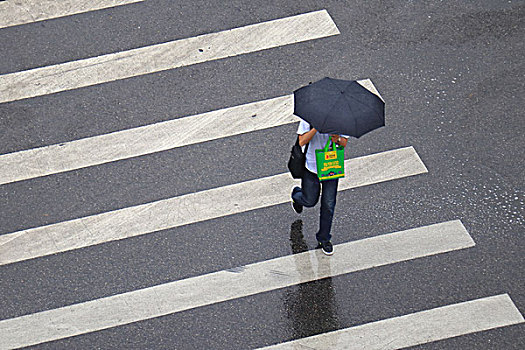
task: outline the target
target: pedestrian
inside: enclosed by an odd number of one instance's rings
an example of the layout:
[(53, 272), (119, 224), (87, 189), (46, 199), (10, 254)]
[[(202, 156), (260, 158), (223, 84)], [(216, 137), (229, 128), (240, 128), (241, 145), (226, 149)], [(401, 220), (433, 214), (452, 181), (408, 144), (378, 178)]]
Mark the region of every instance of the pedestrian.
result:
[(303, 148), (303, 152), (306, 145), (309, 144), (306, 155), (305, 170), (301, 180), (301, 187), (294, 187), (291, 194), (292, 200), (292, 206), (295, 212), (299, 214), (303, 211), (303, 207), (312, 207), (316, 205), (321, 196), (320, 221), (320, 225), (316, 237), (318, 244), (317, 248), (321, 248), (324, 254), (329, 255), (333, 255), (333, 246), (331, 242), (331, 228), (336, 202), (338, 183), (339, 178), (320, 181), (317, 175), (317, 168), (315, 150), (324, 148), (327, 143), (329, 138), (338, 145), (345, 147), (349, 137), (345, 135), (327, 134), (320, 133), (307, 122), (301, 119), (297, 132), (299, 136), (299, 143)]

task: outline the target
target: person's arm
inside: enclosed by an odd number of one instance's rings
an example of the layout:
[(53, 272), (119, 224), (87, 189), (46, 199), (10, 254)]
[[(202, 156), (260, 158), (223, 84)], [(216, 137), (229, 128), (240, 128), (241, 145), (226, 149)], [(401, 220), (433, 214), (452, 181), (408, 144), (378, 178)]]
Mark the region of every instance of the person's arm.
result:
[(335, 134), (336, 135), (331, 135), (331, 137), (332, 141), (336, 143), (338, 145), (344, 147), (346, 147), (348, 139), (339, 135)]
[(313, 137), (317, 131), (316, 130), (315, 128), (311, 128), (309, 131), (300, 135), (299, 136), (299, 142), (300, 146), (303, 146), (310, 142)]

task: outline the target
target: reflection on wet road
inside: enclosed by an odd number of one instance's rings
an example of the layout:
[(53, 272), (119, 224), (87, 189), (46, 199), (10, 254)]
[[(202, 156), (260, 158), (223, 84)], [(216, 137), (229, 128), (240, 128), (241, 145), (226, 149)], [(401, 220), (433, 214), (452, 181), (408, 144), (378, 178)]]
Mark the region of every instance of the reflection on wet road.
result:
[[(331, 277), (300, 284), (291, 288), (285, 295), (284, 302), (290, 324), (290, 339), (296, 339), (310, 336), (335, 330), (339, 328), (335, 307), (334, 291)], [(331, 259), (319, 254), (315, 254), (318, 260), (317, 271), (314, 271), (310, 259), (295, 259), (297, 270), (303, 274), (312, 275), (330, 274), (330, 267)], [(290, 235), (290, 241), (292, 253), (296, 254), (308, 251), (308, 246), (304, 240), (302, 230), (303, 224), (302, 220), (297, 220), (291, 224)]]

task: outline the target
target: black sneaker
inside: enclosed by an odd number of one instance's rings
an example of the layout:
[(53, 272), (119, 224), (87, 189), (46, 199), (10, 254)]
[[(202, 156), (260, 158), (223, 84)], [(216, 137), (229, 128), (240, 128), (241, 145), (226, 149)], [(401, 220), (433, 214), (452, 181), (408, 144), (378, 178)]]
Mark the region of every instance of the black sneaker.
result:
[(324, 254), (329, 256), (333, 254), (333, 246), (331, 242), (329, 240), (328, 242), (321, 243), (323, 242), (318, 242), (318, 244), (317, 248), (320, 248)]
[(297, 203), (292, 200), (292, 202), (291, 202), (293, 210), (298, 214), (302, 213), (303, 209), (303, 206)]

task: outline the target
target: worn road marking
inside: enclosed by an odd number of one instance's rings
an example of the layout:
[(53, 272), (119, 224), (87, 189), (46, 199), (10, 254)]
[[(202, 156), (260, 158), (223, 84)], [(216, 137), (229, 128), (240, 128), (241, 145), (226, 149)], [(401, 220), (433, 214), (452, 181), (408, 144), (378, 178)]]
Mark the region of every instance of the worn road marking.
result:
[[(135, 206), (49, 225), (24, 230), (6, 234), (0, 236), (0, 265), (11, 263), (135, 236), (151, 233), (157, 231), (280, 204), (290, 200), (290, 189), (296, 182), (288, 172), (271, 176), (202, 191)], [(426, 173), (427, 169), (413, 148), (407, 147), (352, 159), (345, 160), (345, 170), (348, 176), (340, 181), (338, 190), (343, 190), (411, 176)]]
[(7, 348), (27, 346), (87, 333), (174, 313), (194, 308), (261, 293), (311, 281), (423, 257), (473, 247), (475, 243), (459, 220), (456, 220), (368, 238), (335, 246), (335, 254), (329, 258), (316, 250), (246, 265), (241, 268), (220, 271), (198, 276), (60, 308), (0, 321), (0, 344)]
[(337, 27), (326, 10), (307, 13), (232, 29), (135, 49), (24, 71), (0, 75), (0, 103), (60, 92), (161, 71), (258, 51), (339, 34)]
[(203, 142), (295, 122), (300, 120), (293, 115), (293, 95), (289, 95), (209, 112), (197, 115), (181, 118), (64, 143), (0, 155), (0, 185), (3, 184), (67, 171), (101, 164)]
[(35, 22), (87, 12), (134, 3), (145, 1), (143, 0), (54, 0), (9, 0), (0, 3), (0, 28)]
[(507, 293), (445, 306), (353, 327), (330, 332), (267, 347), (261, 348), (265, 350), (310, 349), (324, 350), (333, 349), (358, 350), (380, 350), (400, 349), (477, 332), (523, 323), (525, 320)]

